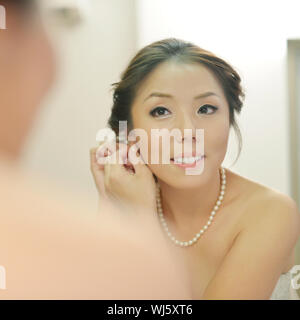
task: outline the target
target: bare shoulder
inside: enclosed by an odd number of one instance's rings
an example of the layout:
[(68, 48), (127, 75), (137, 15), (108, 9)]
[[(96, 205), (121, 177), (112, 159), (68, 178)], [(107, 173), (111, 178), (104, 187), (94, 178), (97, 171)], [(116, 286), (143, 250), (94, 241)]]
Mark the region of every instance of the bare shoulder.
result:
[(287, 272), (293, 265), (292, 257), (295, 250), (295, 246), (300, 234), (300, 215), (295, 201), (283, 193), (255, 181), (239, 175), (227, 169), (226, 180), (226, 191), (228, 196), (224, 210), (236, 223), (237, 227), (234, 231), (234, 237), (230, 247), (204, 292), (202, 299), (269, 299), (281, 274)]
[[(255, 232), (261, 226), (265, 228), (266, 232), (270, 231), (278, 234), (282, 241), (288, 241), (287, 246), (294, 247), (300, 236), (300, 213), (296, 201), (286, 194), (255, 181), (242, 176), (229, 170), (228, 175), (232, 182), (232, 186), (236, 191), (236, 201), (237, 206), (245, 208), (241, 217), (241, 230), (247, 230)], [(285, 272), (294, 264), (294, 249), (286, 264)]]
[(242, 222), (241, 224), (242, 228), (247, 228), (258, 223), (263, 223), (261, 222), (270, 223), (270, 227), (275, 227), (276, 224), (282, 224), (283, 222), (290, 223), (296, 237), (300, 235), (300, 213), (296, 201), (289, 196), (275, 189), (269, 187), (256, 181), (240, 175), (228, 169), (227, 170), (228, 184), (228, 189), (231, 189), (231, 193), (229, 202), (235, 204), (237, 208), (243, 208), (243, 213), (241, 217)]

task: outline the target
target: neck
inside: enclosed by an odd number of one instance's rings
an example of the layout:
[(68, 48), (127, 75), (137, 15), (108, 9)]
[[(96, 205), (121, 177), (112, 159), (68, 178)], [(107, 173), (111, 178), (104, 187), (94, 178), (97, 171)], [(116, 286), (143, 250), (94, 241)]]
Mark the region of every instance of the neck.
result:
[(207, 219), (210, 215), (215, 205), (220, 193), (221, 183), (221, 175), (219, 167), (213, 174), (206, 179), (204, 181), (199, 187), (192, 189), (181, 189), (172, 187), (168, 185), (160, 180), (158, 181), (161, 189), (161, 202), (165, 219), (170, 222), (175, 226), (190, 226), (200, 220)]

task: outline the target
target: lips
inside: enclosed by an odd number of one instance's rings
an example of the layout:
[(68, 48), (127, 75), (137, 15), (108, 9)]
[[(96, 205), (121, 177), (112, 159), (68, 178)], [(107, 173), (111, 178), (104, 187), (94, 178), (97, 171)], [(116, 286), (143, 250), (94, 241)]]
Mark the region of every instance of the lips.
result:
[(173, 158), (170, 159), (172, 160), (184, 159), (193, 158), (199, 158), (205, 156), (203, 157), (207, 157), (205, 155), (194, 152), (190, 153), (178, 154), (178, 155), (173, 157)]
[(192, 157), (201, 156), (204, 154), (198, 153), (195, 151), (191, 152), (186, 152), (178, 154), (171, 159), (175, 159), (179, 157)]
[(199, 160), (189, 163), (181, 162), (183, 163), (177, 162), (176, 162), (173, 160), (171, 160), (171, 163), (180, 168), (193, 168), (197, 166), (197, 164), (201, 162), (202, 160), (203, 162), (203, 158), (200, 158)]
[(207, 157), (204, 154), (203, 156), (199, 155), (198, 156), (194, 155), (196, 156), (184, 156), (186, 157), (178, 156), (174, 157), (176, 158), (171, 158), (171, 161), (174, 165), (185, 168), (189, 167), (193, 167), (196, 166), (197, 163), (202, 161), (202, 160)]

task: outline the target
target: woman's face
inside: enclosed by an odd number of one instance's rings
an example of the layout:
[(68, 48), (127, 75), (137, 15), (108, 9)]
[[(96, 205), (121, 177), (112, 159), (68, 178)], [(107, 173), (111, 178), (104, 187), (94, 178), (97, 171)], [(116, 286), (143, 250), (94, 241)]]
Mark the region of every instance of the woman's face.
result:
[[(131, 109), (134, 129), (138, 128), (146, 131), (148, 138), (148, 160), (142, 149), (141, 154), (150, 169), (160, 181), (176, 188), (194, 188), (208, 182), (215, 174), (225, 158), (230, 128), (229, 117), (229, 107), (222, 88), (214, 74), (205, 66), (198, 64), (187, 64), (172, 62), (166, 62), (159, 65), (142, 84), (139, 89)], [(167, 164), (162, 164), (162, 140), (160, 140), (159, 147), (151, 151), (151, 129), (163, 129), (164, 127), (170, 131), (175, 128), (181, 132), (182, 138), (170, 138), (170, 159), (178, 154), (178, 149), (174, 147), (174, 143), (183, 145), (184, 137), (184, 129), (192, 129), (192, 135), (186, 139), (191, 143), (192, 150), (196, 151), (196, 141), (190, 137), (195, 137), (195, 129), (204, 129), (204, 168), (200, 175), (186, 175), (186, 169), (178, 166), (171, 162)], [(159, 153), (159, 164), (151, 164), (151, 156), (152, 152)], [(157, 92), (171, 95), (173, 97), (159, 97), (153, 96), (146, 99), (153, 92)], [(215, 93), (204, 97), (193, 99), (197, 96), (208, 92)]]

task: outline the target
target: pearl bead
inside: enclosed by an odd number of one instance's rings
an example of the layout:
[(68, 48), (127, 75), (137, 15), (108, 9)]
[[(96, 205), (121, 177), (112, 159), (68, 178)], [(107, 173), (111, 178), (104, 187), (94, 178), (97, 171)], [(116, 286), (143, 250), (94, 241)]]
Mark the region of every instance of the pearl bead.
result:
[(160, 189), (160, 185), (158, 183), (156, 184), (157, 190), (156, 188), (157, 211), (162, 225), (170, 239), (177, 245), (182, 246), (186, 246), (191, 245), (197, 241), (205, 231), (211, 223), (217, 210), (218, 210), (224, 197), (226, 185), (226, 173), (225, 169), (221, 166), (221, 185), (220, 194), (217, 201), (215, 206), (211, 213), (211, 214), (207, 223), (194, 237), (192, 240), (186, 241), (180, 241), (175, 238), (171, 233), (169, 230), (166, 222), (163, 215), (163, 211), (161, 201)]

